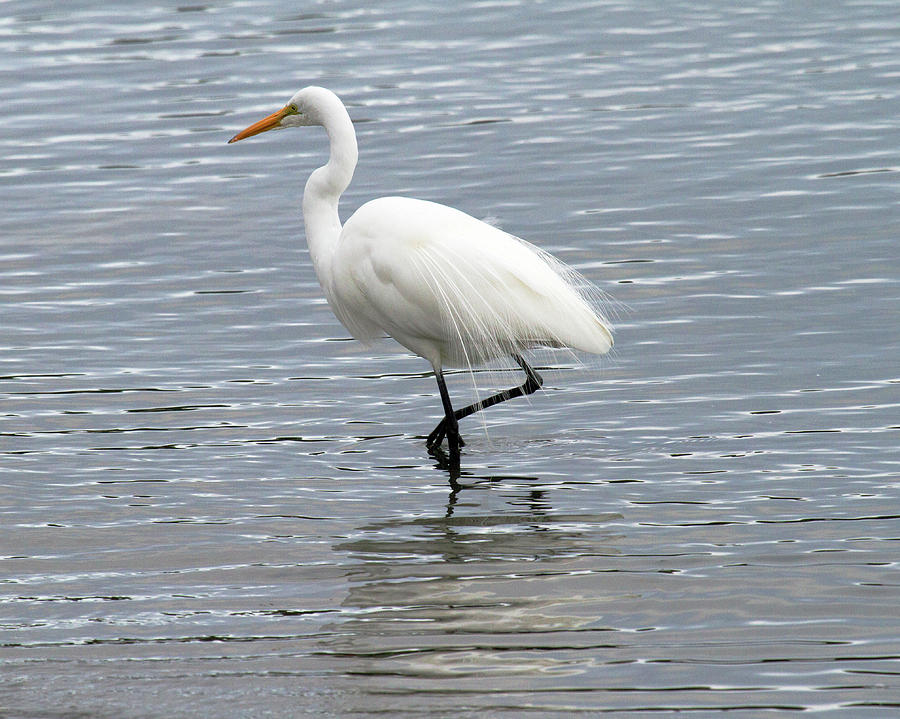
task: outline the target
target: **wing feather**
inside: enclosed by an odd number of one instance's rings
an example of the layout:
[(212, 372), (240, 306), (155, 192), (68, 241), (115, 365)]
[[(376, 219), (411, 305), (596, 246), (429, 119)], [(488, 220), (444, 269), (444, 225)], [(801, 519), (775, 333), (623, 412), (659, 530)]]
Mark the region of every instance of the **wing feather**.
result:
[(414, 351), (433, 360), (422, 348), (430, 344), (440, 356), (438, 362), (473, 365), (537, 345), (567, 347), (602, 354), (613, 345), (610, 329), (582, 277), (551, 256), (528, 243), (453, 208), (420, 200), (393, 197), (377, 199), (362, 206), (345, 224), (334, 256), (336, 314), (356, 338), (370, 340), (385, 332)]

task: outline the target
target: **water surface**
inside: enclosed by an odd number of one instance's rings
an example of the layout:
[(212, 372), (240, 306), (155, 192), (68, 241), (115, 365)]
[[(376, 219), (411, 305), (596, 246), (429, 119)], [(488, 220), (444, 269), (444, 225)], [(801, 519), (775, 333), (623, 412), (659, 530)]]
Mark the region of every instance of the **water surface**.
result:
[[(306, 12), (266, 0), (217, 5), (13, 3), (0, 23), (2, 126), (0, 246), (0, 567), (0, 712), (12, 717), (341, 716), (795, 715), (802, 711), (858, 717), (892, 716), (900, 704), (898, 585), (900, 384), (897, 115), (900, 31), (892, 2), (823, 2), (796, 8), (770, 3), (457, 3), (321, 4)], [(342, 204), (344, 216), (372, 196), (406, 193), (460, 207), (557, 254), (618, 300), (614, 354), (583, 366), (561, 353), (536, 356), (547, 389), (466, 421), (460, 492), (423, 447), (441, 406), (426, 362), (388, 345), (366, 349), (349, 340), (321, 297), (304, 245), (298, 198), (307, 174), (325, 159), (325, 137), (316, 130), (275, 133), (227, 147), (225, 140), (311, 83), (329, 86), (345, 99), (359, 134), (361, 164)], [(449, 377), (459, 402), (472, 392), (462, 373)]]

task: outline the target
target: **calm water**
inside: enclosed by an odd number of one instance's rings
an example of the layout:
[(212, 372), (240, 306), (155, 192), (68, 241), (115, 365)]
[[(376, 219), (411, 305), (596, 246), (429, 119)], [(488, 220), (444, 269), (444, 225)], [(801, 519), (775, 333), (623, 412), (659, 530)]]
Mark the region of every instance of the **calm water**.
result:
[[(793, 716), (802, 711), (857, 717), (894, 717), (900, 702), (900, 372), (898, 212), (900, 23), (895, 2), (605, 2), (319, 3), (303, 10), (269, 0), (213, 4), (45, 2), (3, 2), (0, 23), (0, 256), (0, 715), (7, 717), (570, 716)], [(423, 445), (441, 407), (427, 363), (387, 345), (368, 351), (349, 340), (322, 300), (304, 245), (298, 202), (305, 176), (325, 158), (320, 130), (276, 133), (227, 147), (226, 140), (312, 82), (341, 94), (358, 126), (362, 162), (343, 203), (344, 215), (373, 195), (401, 193), (441, 201), (494, 220), (574, 265), (619, 302), (615, 355), (580, 367), (564, 354), (538, 356), (548, 389), (464, 422), (463, 490), (455, 494)], [(449, 378), (459, 401), (471, 390), (464, 374)]]

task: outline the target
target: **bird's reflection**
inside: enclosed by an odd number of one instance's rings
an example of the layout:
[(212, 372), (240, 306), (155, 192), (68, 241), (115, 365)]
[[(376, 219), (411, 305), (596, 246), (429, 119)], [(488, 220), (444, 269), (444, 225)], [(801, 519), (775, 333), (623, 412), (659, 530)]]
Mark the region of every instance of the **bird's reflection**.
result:
[[(495, 476), (485, 477), (469, 472), (464, 472), (460, 466), (460, 456), (445, 453), (441, 447), (429, 449), (429, 453), (434, 460), (435, 468), (447, 473), (450, 490), (448, 497), (446, 517), (451, 516), (460, 491), (464, 489), (471, 489), (488, 484), (508, 480), (535, 482), (539, 481), (538, 477), (522, 476), (505, 476), (499, 477)], [(534, 495), (538, 494), (543, 495), (542, 491), (536, 490), (529, 493)]]
[[(367, 523), (332, 548), (352, 561), (346, 572), (347, 590), (342, 621), (330, 632), (326, 651), (340, 656), (354, 674), (410, 673), (423, 675), (450, 671), (459, 657), (457, 643), (470, 644), (472, 635), (503, 636), (502, 643), (534, 642), (535, 632), (591, 631), (596, 622), (597, 587), (606, 584), (605, 576), (596, 572), (604, 555), (615, 555), (617, 536), (610, 527), (621, 515), (555, 512), (547, 489), (516, 488), (499, 508), (485, 510), (478, 497), (496, 498), (496, 493), (474, 494), (451, 490), (444, 515), (423, 514)], [(476, 667), (480, 661), (467, 649), (465, 662)], [(499, 661), (493, 654), (488, 662)]]
[(455, 502), (455, 495), (462, 489), (462, 485), (458, 481), (461, 475), (460, 461), (460, 457), (459, 453), (452, 453), (448, 455), (441, 446), (435, 446), (428, 449), (429, 454), (435, 461), (435, 466), (442, 471), (447, 472), (449, 483), (451, 490), (450, 496), (451, 502)]

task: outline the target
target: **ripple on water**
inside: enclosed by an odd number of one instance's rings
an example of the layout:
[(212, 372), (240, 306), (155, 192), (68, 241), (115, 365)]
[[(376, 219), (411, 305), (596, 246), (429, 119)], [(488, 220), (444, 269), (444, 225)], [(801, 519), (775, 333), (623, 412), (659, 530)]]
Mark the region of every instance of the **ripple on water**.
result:
[[(880, 2), (809, 6), (799, 19), (778, 6), (557, 3), (537, 8), (522, 4), (327, 6), (305, 14), (258, 0), (226, 9), (206, 5), (48, 9), (27, 2), (0, 25), (4, 101), (0, 281), (0, 479), (4, 660), (15, 668), (3, 705), (22, 714), (63, 705), (98, 716), (163, 715), (195, 706), (222, 717), (307, 711), (325, 716), (439, 712), (555, 716), (587, 712), (793, 714), (814, 709), (882, 717), (896, 702), (897, 413), (896, 263), (896, 30)], [(440, 410), (434, 382), (419, 359), (350, 343), (324, 304), (302, 243), (298, 196), (306, 173), (323, 159), (323, 138), (314, 134), (227, 147), (226, 138), (309, 81), (334, 86), (348, 102), (360, 138), (361, 164), (343, 205), (346, 211), (379, 194), (410, 194), (459, 206), (560, 255), (621, 301), (615, 354), (585, 367), (552, 353), (539, 358), (546, 391), (464, 424), (467, 443), (458, 493), (422, 445)], [(451, 376), (454, 394), (469, 393), (466, 376)]]

